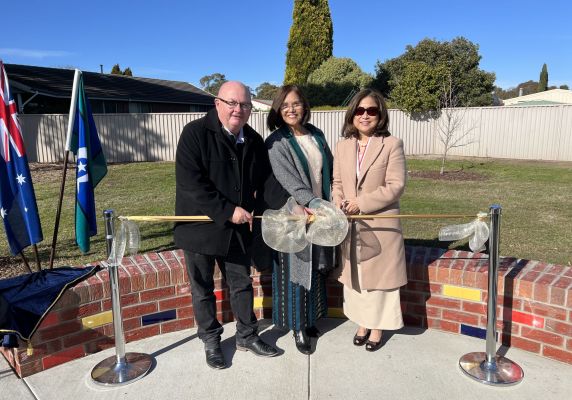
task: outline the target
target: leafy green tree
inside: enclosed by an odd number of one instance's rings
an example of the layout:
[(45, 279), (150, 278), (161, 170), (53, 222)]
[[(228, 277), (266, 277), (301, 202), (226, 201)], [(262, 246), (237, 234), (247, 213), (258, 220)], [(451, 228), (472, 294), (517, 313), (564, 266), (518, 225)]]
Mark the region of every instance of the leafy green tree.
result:
[(128, 76), (133, 76), (132, 71), (128, 66), (123, 72), (123, 75)]
[(217, 95), (221, 85), (227, 81), (225, 75), (217, 72), (210, 75), (203, 76), (199, 82), (202, 89), (214, 95)]
[(449, 74), (447, 67), (442, 64), (433, 66), (421, 61), (412, 61), (406, 63), (399, 80), (392, 91), (391, 98), (398, 107), (410, 114), (416, 114), (429, 113), (440, 109), (440, 100), (442, 96), (442, 91), (443, 83)]
[[(494, 87), (495, 74), (480, 70), (479, 65), (481, 58), (479, 54), (477, 45), (462, 37), (458, 37), (450, 41), (439, 41), (431, 39), (424, 39), (415, 46), (408, 45), (404, 54), (398, 57), (388, 60), (383, 63), (378, 61), (376, 65), (376, 78), (374, 83), (377, 88), (389, 95), (397, 107), (404, 108), (395, 97), (394, 90), (400, 86), (409, 85), (398, 89), (397, 93), (403, 95), (408, 91), (420, 91), (428, 93), (443, 85), (434, 86), (434, 78), (429, 77), (430, 70), (436, 73), (444, 68), (449, 71), (453, 81), (451, 85), (455, 88), (459, 106), (480, 106), (492, 104), (492, 91)], [(414, 63), (423, 63), (427, 66), (420, 75), (429, 86), (425, 88), (414, 88), (423, 82), (416, 83), (414, 79), (415, 71), (412, 71), (412, 65), (422, 65)], [(440, 97), (440, 93), (433, 93), (434, 97)], [(407, 72), (407, 79), (402, 79)], [(431, 101), (424, 104), (430, 105)]]
[(287, 46), (286, 65), (284, 84), (296, 84), (300, 85), (306, 83), (309, 75), (315, 70), (326, 60), (332, 56), (333, 46), (333, 27), (329, 7), (328, 0), (294, 0), (293, 21)]
[(268, 82), (262, 82), (256, 89), (256, 97), (260, 99), (273, 99), (275, 94), (279, 89), (279, 87)]
[(569, 86), (565, 84), (559, 86), (560, 89), (569, 90)]
[(548, 74), (547, 67), (546, 63), (544, 63), (541, 71), (538, 86), (537, 92), (546, 91), (548, 87)]
[(538, 88), (539, 82), (530, 80), (525, 82), (519, 83), (516, 87), (512, 87), (505, 90), (499, 87), (494, 88), (495, 92), (500, 99), (507, 99), (517, 97), (519, 96), (520, 89), (522, 89), (522, 95), (526, 95), (536, 93)]
[(359, 89), (364, 88), (370, 85), (372, 81), (372, 76), (362, 71), (358, 64), (350, 58), (343, 58), (331, 57), (325, 61), (315, 70), (308, 76), (308, 83), (319, 84), (323, 85), (329, 82), (348, 83)]

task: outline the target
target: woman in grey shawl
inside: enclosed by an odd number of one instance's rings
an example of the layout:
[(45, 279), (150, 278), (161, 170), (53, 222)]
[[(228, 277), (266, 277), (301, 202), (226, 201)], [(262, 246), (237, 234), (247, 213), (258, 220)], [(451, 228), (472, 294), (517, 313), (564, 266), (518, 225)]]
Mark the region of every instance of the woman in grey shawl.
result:
[[(273, 172), (277, 180), (299, 205), (312, 208), (312, 200), (319, 199), (330, 201), (333, 157), (322, 132), (308, 122), (310, 115), (309, 103), (298, 87), (293, 85), (286, 85), (281, 88), (275, 97), (267, 121), (268, 128), (274, 131), (266, 140)], [(309, 244), (305, 249), (297, 253), (274, 253), (273, 262), (273, 322), (275, 326), (293, 330), (297, 349), (306, 355), (312, 351), (309, 336), (317, 336), (318, 332), (315, 326), (316, 320), (327, 313), (325, 277), (320, 271), (326, 271), (333, 266), (333, 248)]]

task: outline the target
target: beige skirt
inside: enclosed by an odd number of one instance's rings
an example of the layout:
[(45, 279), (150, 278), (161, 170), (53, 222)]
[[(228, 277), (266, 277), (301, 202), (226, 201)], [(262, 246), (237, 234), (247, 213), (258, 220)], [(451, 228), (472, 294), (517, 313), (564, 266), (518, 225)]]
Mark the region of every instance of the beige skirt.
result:
[(388, 290), (369, 290), (357, 291), (344, 285), (344, 297), (343, 310), (348, 319), (362, 327), (370, 329), (395, 330), (402, 328), (404, 326), (400, 304), (399, 288)]

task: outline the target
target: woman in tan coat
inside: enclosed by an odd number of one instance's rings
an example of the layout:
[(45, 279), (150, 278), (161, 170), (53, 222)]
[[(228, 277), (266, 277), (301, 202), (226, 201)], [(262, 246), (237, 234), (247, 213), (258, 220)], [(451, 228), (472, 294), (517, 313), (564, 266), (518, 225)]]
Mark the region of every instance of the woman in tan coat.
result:
[[(347, 214), (376, 214), (387, 215), (399, 213), (399, 200), (403, 192), (406, 178), (405, 160), (402, 140), (391, 136), (388, 130), (388, 111), (382, 95), (375, 90), (365, 89), (356, 94), (350, 103), (345, 118), (343, 130), (344, 139), (338, 143), (335, 151), (332, 194), (334, 203)], [(382, 346), (382, 331), (400, 329), (403, 325), (400, 303), (399, 288), (407, 283), (403, 238), (400, 219), (354, 219), (348, 236), (342, 245), (342, 265), (338, 268), (339, 280), (344, 286), (344, 314), (359, 326), (353, 341), (356, 346), (366, 345), (366, 350), (375, 351)]]

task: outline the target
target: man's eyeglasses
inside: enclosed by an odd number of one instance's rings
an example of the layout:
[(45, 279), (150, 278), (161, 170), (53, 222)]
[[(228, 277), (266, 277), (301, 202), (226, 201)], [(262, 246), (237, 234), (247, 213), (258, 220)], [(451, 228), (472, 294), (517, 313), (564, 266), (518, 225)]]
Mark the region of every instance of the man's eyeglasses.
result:
[(292, 108), (298, 109), (299, 108), (303, 107), (303, 104), (298, 102), (294, 102), (296, 103), (289, 104), (285, 103), (280, 106), (280, 109), (284, 111), (289, 109)]
[(252, 103), (240, 103), (233, 100), (228, 101), (218, 97), (215, 98), (217, 99), (228, 105), (230, 109), (234, 109), (235, 107), (239, 106), (241, 110), (246, 111), (250, 111), (253, 107)]
[(355, 111), (355, 116), (361, 116), (365, 113), (372, 117), (380, 115), (379, 114), (379, 109), (376, 107), (370, 107), (366, 108), (362, 107), (358, 107)]

